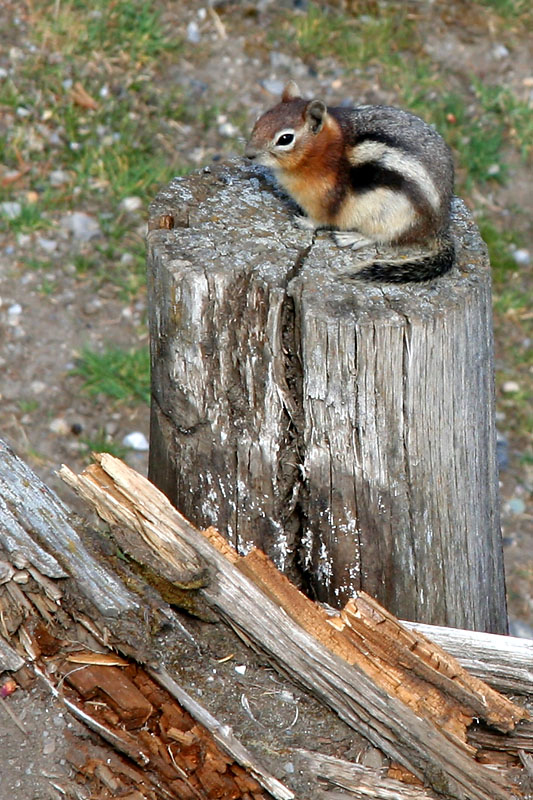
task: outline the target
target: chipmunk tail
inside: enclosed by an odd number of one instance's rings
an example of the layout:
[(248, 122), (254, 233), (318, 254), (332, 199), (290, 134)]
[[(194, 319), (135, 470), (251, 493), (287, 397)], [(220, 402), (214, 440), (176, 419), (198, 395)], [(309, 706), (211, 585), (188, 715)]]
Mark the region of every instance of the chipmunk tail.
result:
[(437, 247), (434, 251), (415, 258), (396, 259), (385, 261), (374, 261), (359, 271), (353, 274), (352, 278), (368, 281), (397, 283), (418, 282), (426, 282), (443, 275), (452, 268), (455, 258), (455, 247), (451, 235), (447, 233), (439, 238), (437, 242)]

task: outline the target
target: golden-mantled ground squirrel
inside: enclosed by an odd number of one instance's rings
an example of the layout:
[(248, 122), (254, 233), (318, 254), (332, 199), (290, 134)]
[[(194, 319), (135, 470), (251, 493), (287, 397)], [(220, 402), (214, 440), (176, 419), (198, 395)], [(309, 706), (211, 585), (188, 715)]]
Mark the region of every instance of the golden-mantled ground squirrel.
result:
[(453, 266), (454, 248), (449, 231), (454, 172), (450, 150), (437, 132), (418, 117), (400, 109), (386, 106), (327, 107), (321, 99), (303, 100), (296, 84), (290, 81), (285, 88), (280, 102), (261, 116), (256, 123), (245, 151), (246, 156), (272, 169), (278, 181), (308, 216), (299, 218), (299, 226), (312, 228), (323, 227), (332, 228), (337, 245), (356, 249), (373, 244), (401, 245), (422, 244), (432, 250), (414, 259), (375, 260), (354, 275), (361, 278), (395, 282), (426, 281), (443, 274)]

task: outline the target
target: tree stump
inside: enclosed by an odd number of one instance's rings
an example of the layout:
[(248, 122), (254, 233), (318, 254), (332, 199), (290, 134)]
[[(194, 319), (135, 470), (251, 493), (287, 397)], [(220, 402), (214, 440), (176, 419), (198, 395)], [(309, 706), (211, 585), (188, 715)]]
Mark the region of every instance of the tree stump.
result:
[(499, 524), (495, 446), (490, 271), (486, 250), (463, 203), (455, 202), (453, 229), (457, 244), (457, 265), (449, 275), (425, 285), (378, 285), (354, 281), (353, 272), (376, 252), (337, 249), (326, 231), (314, 234), (293, 228), (290, 204), (261, 169), (229, 162), (171, 182), (151, 205), (148, 264), (152, 375), (150, 478), (188, 518), (200, 527), (215, 526), (243, 553), (257, 545), (294, 581), (320, 600), (339, 606), (358, 589), (364, 589), (400, 618), (496, 633), (507, 631), (502, 545)]

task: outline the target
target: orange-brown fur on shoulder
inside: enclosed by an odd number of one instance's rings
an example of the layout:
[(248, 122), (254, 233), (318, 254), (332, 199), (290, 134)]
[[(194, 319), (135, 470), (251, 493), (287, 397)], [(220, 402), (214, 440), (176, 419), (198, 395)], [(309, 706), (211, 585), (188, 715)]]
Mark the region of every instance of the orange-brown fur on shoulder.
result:
[(328, 116), (321, 131), (317, 134), (306, 138), (297, 150), (286, 154), (276, 171), (280, 183), (312, 219), (323, 225), (329, 225), (335, 223), (332, 214), (332, 199), (336, 199), (339, 188), (339, 168), (343, 160), (344, 146), (342, 133), (338, 124), (333, 118)]

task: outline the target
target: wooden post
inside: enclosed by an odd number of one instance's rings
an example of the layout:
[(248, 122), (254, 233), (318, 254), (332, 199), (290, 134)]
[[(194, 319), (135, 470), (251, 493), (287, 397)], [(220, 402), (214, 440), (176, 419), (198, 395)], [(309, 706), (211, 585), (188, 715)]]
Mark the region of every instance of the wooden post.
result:
[(453, 212), (458, 264), (450, 275), (426, 285), (397, 286), (361, 284), (350, 277), (373, 252), (353, 253), (337, 249), (326, 232), (316, 235), (293, 228), (287, 202), (260, 169), (230, 163), (173, 182), (160, 193), (151, 207), (148, 262), (152, 373), (150, 478), (189, 519), (202, 528), (214, 524), (242, 552), (260, 546), (293, 581), (337, 607), (361, 587), (402, 619), (499, 633), (507, 629), (501, 536), (499, 526), (495, 449), (490, 274), (486, 250), (463, 204), (457, 201)]

